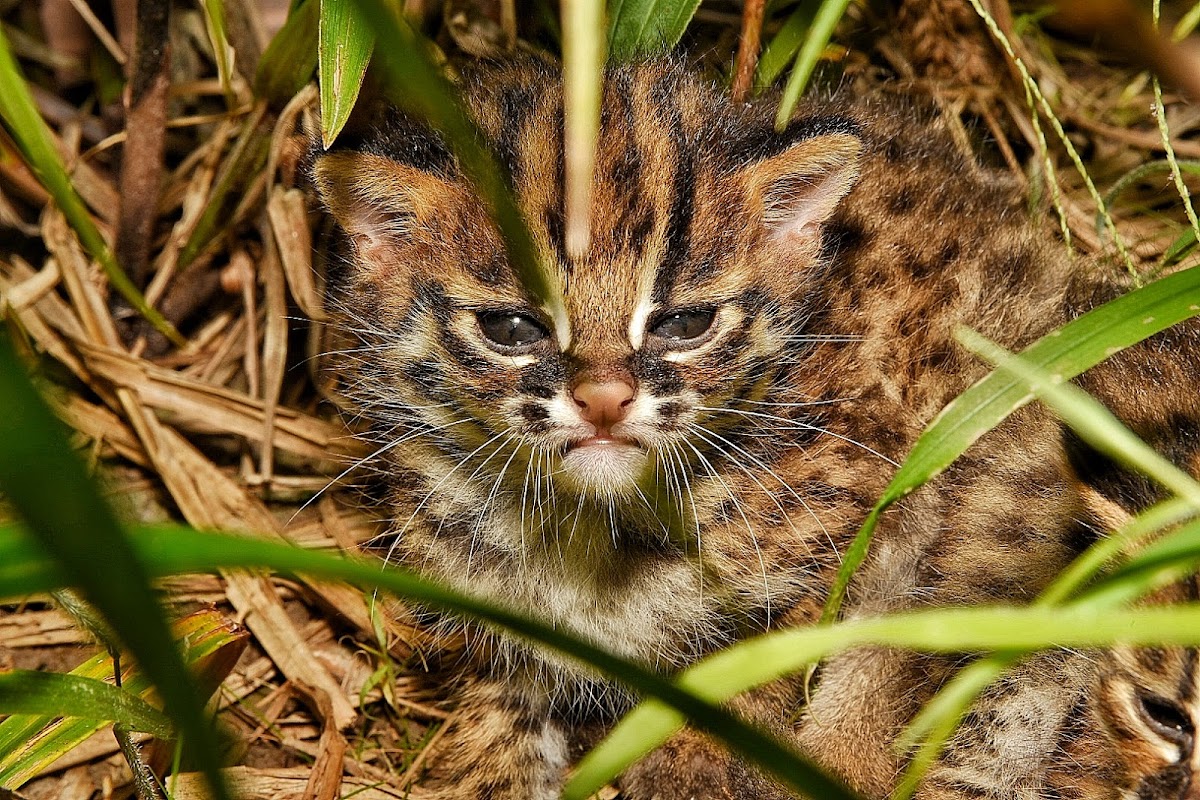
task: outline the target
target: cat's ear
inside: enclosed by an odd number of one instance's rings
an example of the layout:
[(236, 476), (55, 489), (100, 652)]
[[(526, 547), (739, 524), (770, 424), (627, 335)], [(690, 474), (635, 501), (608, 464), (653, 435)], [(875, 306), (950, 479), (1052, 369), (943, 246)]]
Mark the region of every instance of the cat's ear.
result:
[(367, 254), (385, 246), (409, 240), (428, 227), (437, 213), (446, 213), (447, 207), (458, 197), (459, 191), (453, 183), (430, 172), (406, 165), (381, 156), (357, 152), (343, 151), (320, 156), (313, 166), (314, 184), (323, 202), (342, 228), (349, 234), (360, 254)]
[(862, 143), (856, 136), (844, 133), (817, 136), (802, 140), (782, 152), (750, 165), (746, 170), (752, 212), (760, 214), (760, 218), (774, 237), (800, 242), (819, 241), (820, 229), (855, 183), (858, 176)]

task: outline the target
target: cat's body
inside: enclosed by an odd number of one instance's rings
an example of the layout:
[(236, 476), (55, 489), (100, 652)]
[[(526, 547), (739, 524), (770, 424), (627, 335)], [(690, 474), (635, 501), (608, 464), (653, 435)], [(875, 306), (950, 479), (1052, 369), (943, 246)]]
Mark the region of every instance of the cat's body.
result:
[[(565, 300), (565, 322), (534, 305), (507, 265), (500, 237), (438, 139), (417, 123), (396, 118), (363, 144), (317, 159), (315, 183), (347, 236), (350, 269), (337, 281), (331, 304), (363, 342), (348, 358), (349, 390), (376, 425), (395, 518), (383, 547), (387, 557), (465, 590), (534, 615), (652, 667), (674, 669), (746, 634), (815, 621), (847, 542), (918, 435), (942, 407), (986, 371), (951, 338), (963, 323), (1015, 350), (1060, 324), (1090, 295), (1060, 246), (1029, 220), (1022, 196), (1001, 177), (973, 165), (934, 121), (885, 104), (814, 102), (781, 135), (771, 131), (771, 106), (737, 107), (671, 63), (657, 62), (615, 71), (606, 83), (589, 249), (583, 258), (568, 257), (563, 240), (561, 94), (556, 72), (528, 66), (494, 70), (467, 87), (466, 102), (508, 169), (535, 240)], [(1058, 422), (1030, 407), (987, 436), (932, 485), (886, 517), (870, 564), (852, 589), (856, 614), (916, 605), (1029, 599), (1091, 538)], [(461, 709), (433, 775), (444, 798), (554, 798), (567, 764), (629, 702), (623, 693), (564, 659), (471, 626)], [(950, 668), (947, 661), (862, 650), (826, 666), (800, 737), (806, 748), (869, 794), (885, 793), (900, 764), (889, 742)], [(760, 797), (771, 791), (765, 782), (693, 734), (684, 734), (625, 776), (629, 798)], [(742, 711), (788, 735), (800, 697), (794, 681), (764, 690), (742, 701)], [(853, 703), (869, 699), (872, 714), (854, 714)], [(1179, 413), (1200, 419), (1195, 399)]]

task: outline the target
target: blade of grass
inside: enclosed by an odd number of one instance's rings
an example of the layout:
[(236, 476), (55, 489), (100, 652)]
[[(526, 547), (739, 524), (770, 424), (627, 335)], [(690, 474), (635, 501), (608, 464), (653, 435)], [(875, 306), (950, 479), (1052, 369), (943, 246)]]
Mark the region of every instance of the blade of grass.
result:
[(111, 285), (146, 319), (159, 331), (176, 345), (182, 346), (185, 340), (158, 311), (148, 305), (141, 293), (125, 274), (70, 181), (62, 161), (52, 143), (4, 35), (0, 31), (0, 115), (22, 152), (23, 157), (73, 228), (81, 243), (104, 271)]
[[(41, 715), (15, 715), (0, 721), (0, 786), (17, 788), (43, 772), (49, 765), (103, 727), (95, 722), (73, 718), (55, 719)], [(248, 640), (244, 630), (233, 627), (214, 609), (203, 609), (172, 624), (172, 634), (183, 646), (185, 660), (199, 677), (205, 691), (210, 693), (224, 676), (229, 673)], [(111, 678), (115, 672), (112, 657), (106, 652), (100, 652), (72, 671), (71, 675), (98, 680)], [(150, 683), (140, 669), (126, 662), (122, 683), (122, 690), (145, 700), (156, 696)]]
[(1167, 535), (1145, 548), (1119, 568), (1110, 573), (1088, 589), (1085, 600), (1090, 603), (1112, 605), (1129, 602), (1165, 585), (1180, 579), (1194, 576), (1200, 555), (1200, 526), (1190, 523)]
[[(677, 684), (712, 703), (722, 702), (745, 690), (800, 671), (819, 660), (854, 647), (875, 645), (944, 653), (965, 653), (994, 650), (1032, 650), (1049, 647), (1101, 647), (1116, 644), (1193, 646), (1200, 642), (1200, 603), (1119, 611), (1074, 607), (1039, 608), (983, 607), (926, 610), (844, 622), (834, 626), (817, 626), (776, 632), (752, 639), (709, 657), (677, 677)], [(658, 746), (683, 725), (683, 716), (654, 699), (637, 706), (616, 725), (607, 738), (579, 763), (563, 794), (564, 800), (582, 800), (643, 755)]]
[(137, 696), (104, 681), (74, 675), (23, 670), (0, 673), (0, 713), (42, 715), (58, 717), (76, 717), (91, 721), (120, 722), (135, 730), (149, 733), (160, 738), (170, 738), (172, 727), (167, 717)]
[(614, 0), (609, 7), (609, 51), (613, 60), (619, 62), (631, 61), (661, 51), (670, 50), (678, 43), (700, 4), (698, 0)]
[(1169, 267), (1181, 261), (1191, 253), (1196, 248), (1198, 240), (1196, 231), (1188, 227), (1178, 238), (1176, 238), (1166, 250), (1160, 260), (1160, 268)]
[[(1047, 607), (1066, 598), (1123, 544), (1145, 536), (1178, 519), (1187, 509), (1200, 513), (1200, 484), (1144, 443), (1106, 409), (1079, 388), (1063, 382), (1064, 378), (1033, 366), (971, 330), (962, 327), (955, 336), (965, 347), (996, 365), (1002, 371), (1016, 377), (1092, 447), (1157, 482), (1177, 495), (1178, 502), (1161, 504), (1082, 557), (1039, 598), (1038, 605)], [(996, 654), (966, 668), (919, 713), (897, 746), (911, 745), (917, 736), (925, 739), (912, 758), (894, 794), (898, 800), (912, 796), (929, 765), (935, 760), (972, 702), (1001, 672), (1022, 660), (1024, 652)], [(1093, 593), (1077, 603), (1090, 608), (1105, 609), (1136, 598), (1140, 593), (1186, 575), (1175, 566), (1143, 577), (1145, 582), (1118, 584), (1118, 591), (1099, 595)], [(1178, 533), (1193, 542), (1200, 531), (1200, 523), (1193, 522)], [(1179, 555), (1168, 551), (1166, 560), (1178, 562)]]
[[(269, 568), (281, 574), (346, 581), (364, 588), (377, 588), (448, 611), (487, 621), (591, 665), (647, 696), (660, 698), (680, 710), (699, 727), (724, 740), (732, 749), (799, 792), (832, 800), (852, 800), (853, 794), (783, 744), (723, 710), (676, 686), (670, 679), (625, 660), (552, 627), (441, 586), (416, 575), (372, 561), (352, 559), (330, 553), (307, 551), (284, 543), (192, 530), (177, 525), (140, 526), (131, 540), (141, 561), (156, 577), (231, 568)], [(17, 526), (0, 527), (0, 597), (56, 589), (54, 564), (38, 551)]]
[(793, 11), (784, 24), (765, 47), (758, 64), (755, 77), (755, 87), (759, 89), (770, 86), (795, 58), (813, 21), (817, 7), (815, 0), (803, 0)]
[(566, 198), (566, 248), (571, 257), (579, 258), (585, 254), (589, 245), (592, 191), (596, 144), (599, 132), (604, 73), (603, 4), (601, 0), (566, 0), (563, 4), (564, 139)]
[[(949, 404), (928, 427), (894, 476), (846, 552), (822, 616), (822, 623), (831, 622), (837, 615), (850, 580), (865, 558), (879, 517), (889, 507), (943, 471), (975, 441), (1032, 398), (1018, 380), (995, 370)], [(1200, 268), (1192, 268), (1171, 275), (1100, 306), (1035, 342), (1021, 354), (1028, 363), (1070, 379), (1116, 352), (1200, 312)]]
[(254, 86), (256, 95), (266, 99), (274, 110), (280, 109), (308, 83), (317, 65), (317, 44), (320, 0), (305, 0), (290, 11), (283, 26), (272, 39), (261, 58), (256, 72)]
[[(962, 327), (955, 336), (966, 348), (996, 364), (998, 369), (1019, 379), (1027, 390), (1032, 391), (1092, 447), (1168, 488), (1180, 498), (1176, 503), (1161, 504), (1106, 541), (1097, 544), (1066, 571), (1039, 598), (1037, 605), (1046, 607), (1062, 601), (1094, 574), (1120, 547), (1178, 520), (1188, 507), (1193, 512), (1200, 511), (1200, 484), (1144, 443), (1106, 409), (1079, 388), (1063, 382), (1064, 377), (1035, 367), (972, 331)], [(947, 687), (925, 706), (897, 744), (903, 747), (924, 736), (894, 794), (898, 800), (912, 796), (929, 765), (934, 761), (974, 698), (1005, 670), (1024, 658), (1023, 652), (995, 654), (962, 671)], [(1090, 607), (1107, 608), (1137, 595), (1111, 595), (1082, 602)], [(1200, 523), (1193, 523), (1184, 530), (1200, 532)]]
[(149, 585), (149, 576), (114, 517), (101, 500), (78, 459), (70, 449), (61, 425), (33, 388), (4, 335), (0, 337), (0, 487), (45, 552), (52, 556), (63, 572), (101, 614), (157, 686), (194, 750), (217, 800), (228, 800), (229, 794), (221, 778), (217, 742), (182, 659), (171, 638), (161, 607)]
[[(1200, 604), (1116, 611), (1092, 608), (983, 607), (929, 610), (777, 632), (753, 639), (703, 661), (672, 682), (542, 624), (458, 594), (399, 569), (328, 553), (309, 551), (281, 543), (159, 525), (139, 527), (132, 540), (142, 561), (155, 577), (230, 568), (271, 568), (284, 575), (343, 580), (365, 588), (376, 587), (423, 603), (486, 620), (592, 664), (651, 697), (677, 704), (724, 740), (746, 734), (759, 739), (761, 735), (730, 717), (731, 727), (725, 727), (725, 714), (711, 705), (745, 689), (800, 670), (820, 658), (851, 647), (874, 644), (941, 652), (968, 652), (1001, 649), (1033, 649), (1056, 645), (1075, 647), (1106, 646), (1118, 642), (1134, 645), (1200, 645)], [(0, 566), (0, 595), (56, 589), (54, 566), (18, 529), (0, 527), (0, 556), (19, 562), (10, 570)], [(624, 730), (650, 723), (644, 731), (664, 738), (681, 723), (682, 717), (666, 711), (670, 724), (663, 728), (663, 719), (649, 702), (620, 723)], [(9, 575), (19, 575), (21, 580), (10, 584)], [(756, 751), (752, 759), (761, 764), (762, 756)]]
[(212, 46), (220, 84), (228, 102), (232, 105), (234, 96), (232, 81), (235, 53), (228, 40), (224, 0), (200, 0), (207, 32)]
[(1018, 379), (1022, 385), (1051, 409), (1093, 448), (1116, 461), (1151, 478), (1200, 511), (1200, 483), (1151, 448), (1124, 425), (1105, 407), (1081, 389), (1066, 382), (1068, 376), (1042, 368), (1015, 356), (969, 328), (958, 328), (955, 336), (961, 344), (995, 365), (1002, 371)]
[(1176, 42), (1180, 42), (1189, 36), (1195, 29), (1200, 22), (1200, 2), (1197, 2), (1178, 22), (1172, 32), (1172, 40)]
[(318, 0), (320, 7), (317, 45), (320, 99), (322, 144), (326, 149), (330, 147), (349, 118), (359, 95), (375, 43), (375, 37), (370, 27), (362, 23), (362, 18), (354, 14), (351, 5), (341, 0)]
[[(991, 14), (982, 4), (980, 0), (968, 0), (988, 28), (991, 35), (1004, 51), (1012, 64), (1017, 68), (1027, 93), (1036, 99), (1039, 108), (1049, 122), (1082, 179), (1106, 226), (1122, 260), (1131, 276), (1136, 282), (1139, 277), (1126, 245), (1092, 179), (1074, 145), (1067, 135), (1060, 121), (1037, 83), (1032, 77), (1023, 61), (1015, 52), (1010, 41)], [(1058, 187), (1054, 182), (1053, 186), (1056, 192)], [(1037, 116), (1037, 108), (1032, 113)]]
[(505, 240), (510, 264), (525, 288), (546, 311), (560, 331), (569, 330), (557, 272), (545, 261), (530, 235), (512, 194), (509, 178), (482, 143), (486, 139), (458, 103), (452, 87), (429, 58), (427, 45), (384, 0), (351, 0), (376, 34), (378, 53), (395, 98), (402, 106), (425, 119), (446, 137), (466, 176), (486, 203)]
[(802, 45), (797, 54), (793, 67), (782, 96), (775, 123), (776, 131), (783, 131), (787, 125), (798, 101), (831, 38), (838, 23), (849, 5), (850, 0), (822, 0)]
[[(1173, 180), (1184, 207), (1185, 212), (1195, 234), (1200, 238), (1200, 223), (1192, 203), (1190, 192), (1183, 179), (1180, 163), (1177, 159), (1172, 145), (1165, 107), (1162, 98), (1161, 83), (1156, 73), (1152, 78), (1154, 97), (1154, 112), (1167, 161), (1169, 164)], [(1160, 0), (1152, 0), (1152, 17), (1154, 30), (1158, 32), (1160, 20)]]

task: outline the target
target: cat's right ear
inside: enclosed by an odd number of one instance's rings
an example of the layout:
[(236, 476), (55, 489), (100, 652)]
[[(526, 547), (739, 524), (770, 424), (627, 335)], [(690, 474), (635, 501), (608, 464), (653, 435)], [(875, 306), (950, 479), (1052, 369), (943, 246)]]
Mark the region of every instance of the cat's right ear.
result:
[(814, 246), (819, 242), (821, 229), (857, 180), (863, 142), (851, 133), (835, 133), (816, 136), (802, 140), (779, 153), (746, 167), (750, 203), (752, 208), (775, 238), (806, 246)]
[(342, 151), (319, 156), (313, 167), (313, 180), (321, 200), (353, 242), (360, 258), (369, 258), (385, 248), (409, 242), (431, 228), (438, 213), (446, 213), (447, 207), (457, 200), (460, 192), (454, 183), (432, 173), (369, 153)]

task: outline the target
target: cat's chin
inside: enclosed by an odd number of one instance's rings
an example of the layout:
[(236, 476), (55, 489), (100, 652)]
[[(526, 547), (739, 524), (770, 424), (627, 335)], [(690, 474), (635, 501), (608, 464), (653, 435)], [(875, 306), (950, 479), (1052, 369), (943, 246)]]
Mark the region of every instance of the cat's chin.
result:
[(584, 494), (601, 497), (622, 496), (633, 492), (637, 480), (645, 471), (648, 460), (648, 453), (641, 447), (626, 441), (597, 437), (580, 443), (572, 447), (563, 455), (557, 477), (566, 487)]

